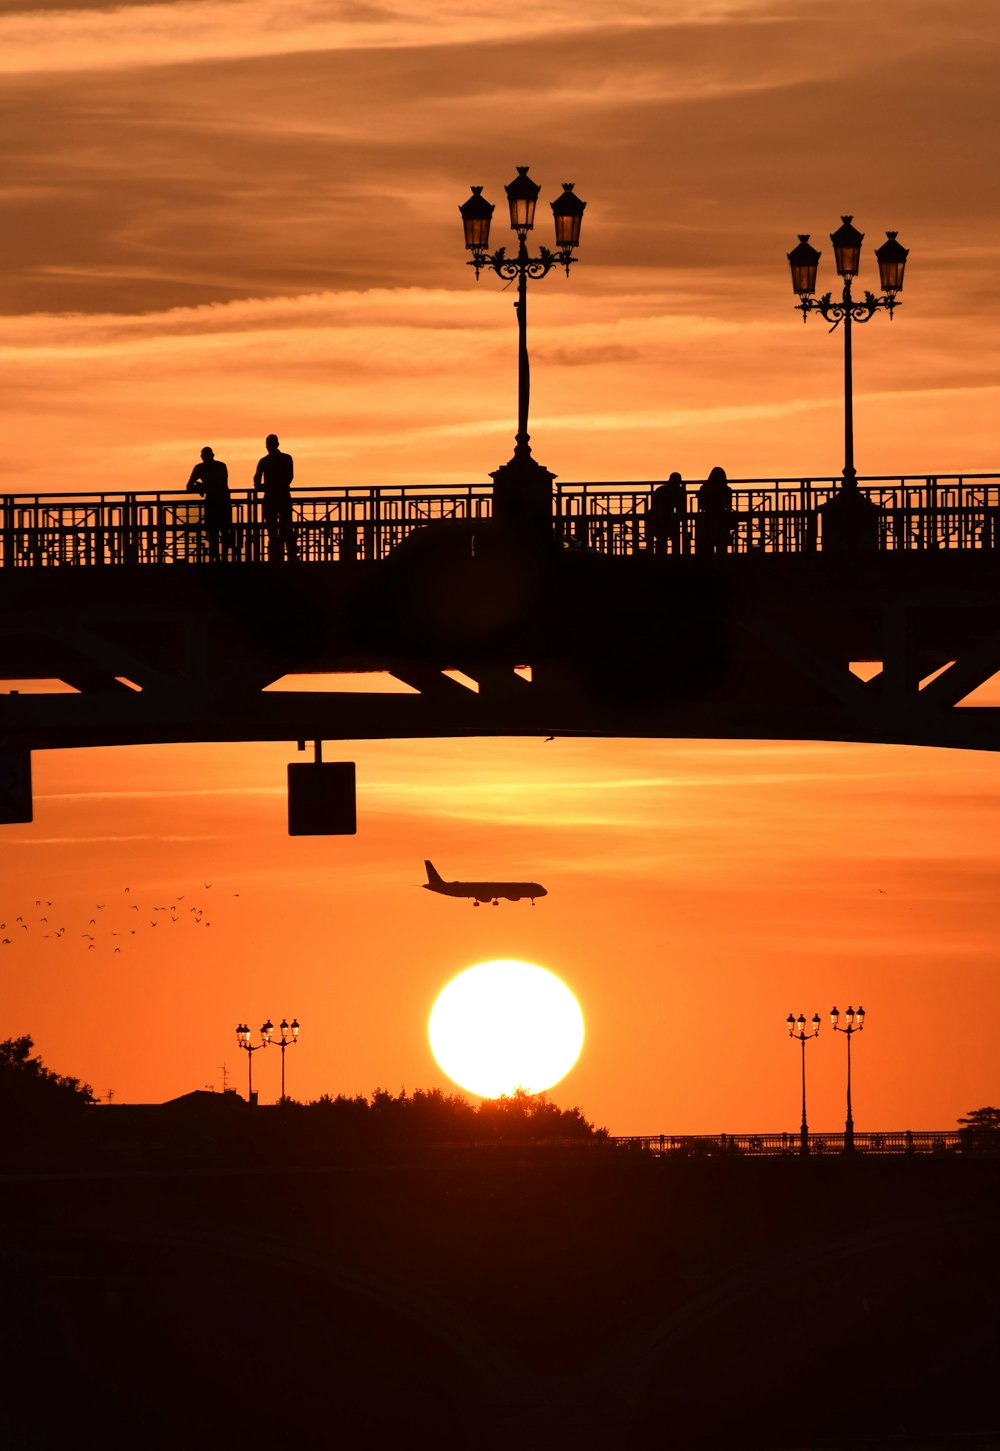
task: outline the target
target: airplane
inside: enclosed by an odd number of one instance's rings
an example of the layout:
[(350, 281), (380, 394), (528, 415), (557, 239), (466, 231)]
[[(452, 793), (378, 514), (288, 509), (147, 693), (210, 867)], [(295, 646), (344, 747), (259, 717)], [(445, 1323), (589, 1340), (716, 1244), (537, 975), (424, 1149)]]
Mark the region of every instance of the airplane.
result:
[(423, 889), (448, 896), (472, 898), (475, 907), (487, 902), (497, 906), (501, 898), (516, 901), (526, 897), (530, 898), (533, 907), (536, 897), (547, 896), (547, 889), (535, 882), (448, 882), (443, 879), (429, 860), (424, 860), (428, 879)]

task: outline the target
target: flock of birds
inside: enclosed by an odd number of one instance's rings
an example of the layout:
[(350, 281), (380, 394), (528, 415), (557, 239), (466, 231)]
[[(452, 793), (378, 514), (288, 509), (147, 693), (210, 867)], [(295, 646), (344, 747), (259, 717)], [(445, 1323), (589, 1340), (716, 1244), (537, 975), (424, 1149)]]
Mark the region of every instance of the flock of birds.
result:
[[(52, 899), (35, 898), (34, 905), (15, 915), (2, 916), (0, 923), (0, 953), (26, 945), (34, 946), (39, 938), (55, 943), (82, 942), (88, 952), (109, 948), (112, 955), (122, 954), (152, 931), (165, 927), (191, 927), (209, 929), (212, 925), (205, 905), (191, 899), (200, 896), (196, 889), (170, 895), (167, 901), (152, 906), (134, 899), (130, 886), (125, 886), (117, 901), (96, 902), (79, 918), (79, 908), (68, 911)], [(201, 884), (204, 892), (210, 891), (214, 884), (207, 882)]]

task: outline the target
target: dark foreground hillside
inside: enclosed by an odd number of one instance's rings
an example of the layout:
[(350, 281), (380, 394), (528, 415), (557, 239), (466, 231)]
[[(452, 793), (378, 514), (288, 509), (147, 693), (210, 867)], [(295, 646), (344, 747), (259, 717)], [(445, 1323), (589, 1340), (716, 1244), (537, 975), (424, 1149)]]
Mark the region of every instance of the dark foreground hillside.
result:
[(0, 1183), (4, 1300), (0, 1445), (12, 1448), (99, 1446), (214, 1448), (223, 1446), (557, 1448), (648, 1446), (675, 1448), (1000, 1447), (997, 1403), (1000, 1161), (988, 1158), (813, 1160), (655, 1160), (591, 1146), (568, 1150), (435, 1152), (385, 1162), (310, 1169), (139, 1169), (7, 1174)]

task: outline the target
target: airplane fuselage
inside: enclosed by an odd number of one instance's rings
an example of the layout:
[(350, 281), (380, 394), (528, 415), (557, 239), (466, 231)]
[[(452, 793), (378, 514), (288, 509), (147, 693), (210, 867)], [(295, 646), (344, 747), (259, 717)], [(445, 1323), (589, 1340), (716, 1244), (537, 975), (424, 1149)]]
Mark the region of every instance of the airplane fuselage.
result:
[(547, 890), (537, 882), (456, 882), (428, 883), (424, 884), (425, 889), (447, 896), (473, 899), (479, 902), (489, 902), (503, 899), (515, 901), (527, 898), (532, 899), (547, 896)]
[(491, 902), (495, 905), (501, 900), (519, 901), (526, 898), (532, 901), (547, 894), (547, 889), (539, 883), (527, 881), (521, 882), (502, 881), (494, 882), (474, 882), (444, 881), (428, 861), (426, 865), (429, 880), (423, 885), (425, 889), (441, 895), (472, 900), (476, 904)]

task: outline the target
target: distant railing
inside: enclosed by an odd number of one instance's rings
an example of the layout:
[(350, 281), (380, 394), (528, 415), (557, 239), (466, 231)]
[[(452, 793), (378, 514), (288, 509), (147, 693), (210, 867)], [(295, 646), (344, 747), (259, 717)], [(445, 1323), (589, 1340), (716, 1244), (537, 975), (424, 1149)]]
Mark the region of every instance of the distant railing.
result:
[[(200, 497), (181, 491), (9, 494), (0, 497), (0, 568), (201, 563), (211, 556)], [(492, 487), (483, 483), (458, 486), (339, 487), (293, 493), (293, 524), (299, 558), (306, 563), (371, 562), (384, 559), (408, 534), (432, 521), (487, 519), (492, 515)], [(877, 547), (889, 552), (992, 549), (1000, 547), (1000, 474), (873, 476), (859, 480), (860, 492), (876, 506)], [(839, 478), (730, 480), (735, 492), (728, 544), (734, 554), (801, 554), (823, 549), (823, 506), (838, 492)], [(553, 531), (561, 545), (613, 556), (641, 555), (652, 547), (647, 525), (650, 499), (658, 480), (626, 483), (555, 483), (553, 494)], [(233, 492), (232, 559), (253, 563), (268, 557), (261, 495), (248, 490)], [(679, 532), (678, 553), (699, 553), (698, 485), (692, 484)]]
[[(798, 1131), (785, 1133), (694, 1135), (651, 1135), (611, 1137), (607, 1142), (618, 1149), (656, 1156), (696, 1157), (723, 1156), (798, 1156), (801, 1150), (801, 1137)], [(854, 1132), (854, 1153), (872, 1156), (899, 1155), (941, 1155), (954, 1153), (963, 1146), (959, 1131), (906, 1131)], [(809, 1134), (808, 1146), (810, 1155), (838, 1155), (844, 1152), (845, 1134), (841, 1132)]]

